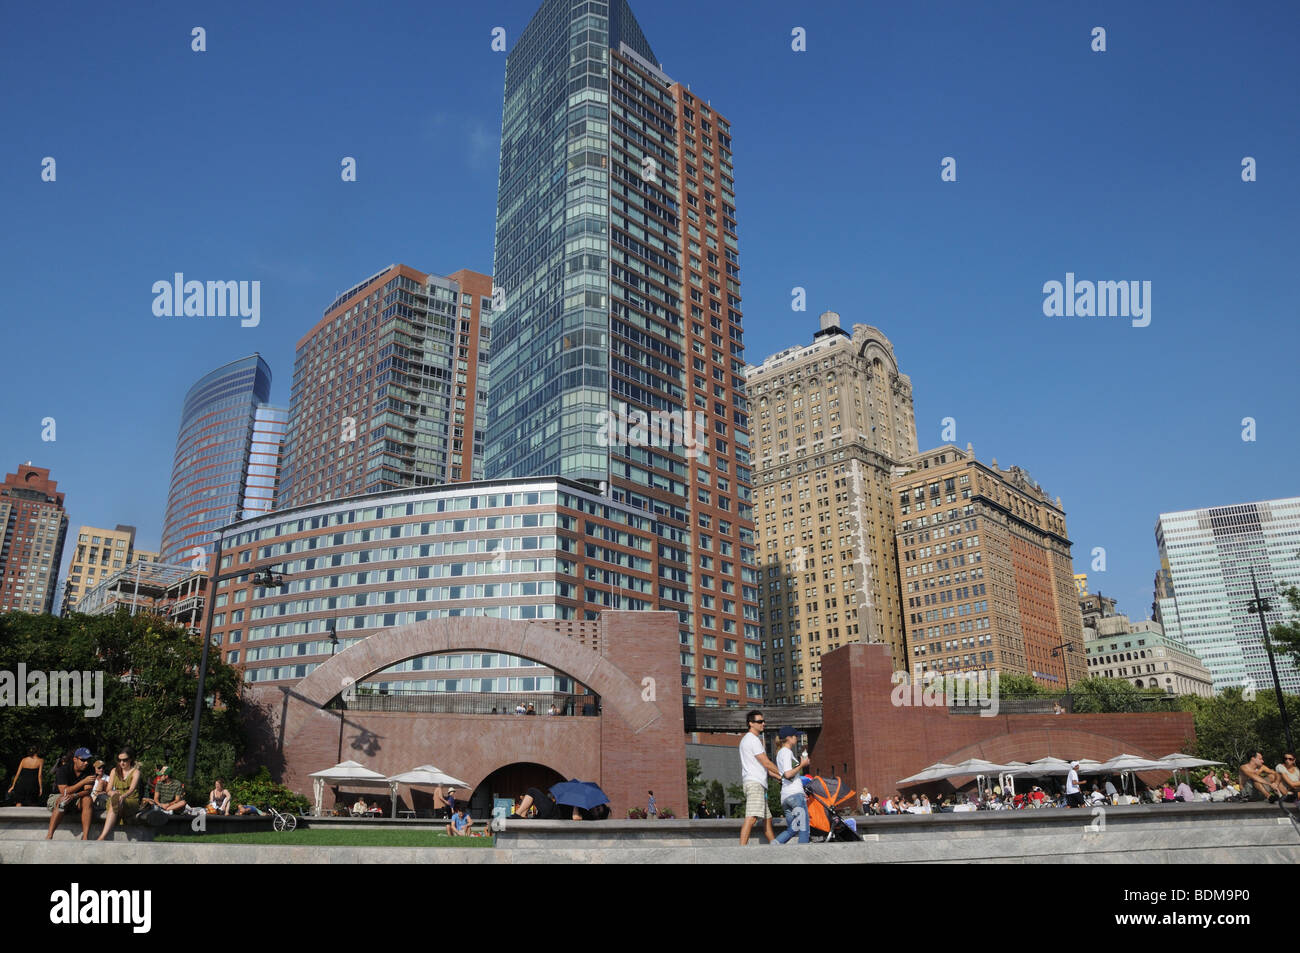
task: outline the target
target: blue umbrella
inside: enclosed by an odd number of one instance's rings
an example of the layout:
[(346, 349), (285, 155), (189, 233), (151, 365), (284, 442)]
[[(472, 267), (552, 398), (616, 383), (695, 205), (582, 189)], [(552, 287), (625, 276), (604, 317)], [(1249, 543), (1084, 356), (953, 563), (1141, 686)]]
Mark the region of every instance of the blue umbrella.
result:
[(593, 782), (585, 782), (572, 779), (567, 782), (561, 782), (553, 786), (549, 791), (557, 804), (562, 804), (588, 810), (602, 804), (609, 803), (609, 799), (597, 784)]

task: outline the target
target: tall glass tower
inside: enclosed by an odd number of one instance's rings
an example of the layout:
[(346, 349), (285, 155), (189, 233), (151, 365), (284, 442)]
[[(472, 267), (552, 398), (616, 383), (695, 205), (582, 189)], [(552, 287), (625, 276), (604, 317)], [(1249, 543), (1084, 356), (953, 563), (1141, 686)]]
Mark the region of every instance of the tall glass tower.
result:
[[(1270, 600), (1272, 610), (1264, 617), (1270, 627), (1291, 617), (1290, 605), (1280, 594), (1287, 586), (1300, 584), (1300, 501), (1300, 497), (1161, 514), (1155, 527), (1161, 562), (1154, 608), (1166, 634), (1187, 643), (1210, 671), (1216, 693), (1231, 686), (1265, 690), (1274, 686), (1257, 615), (1247, 612), (1253, 598), (1252, 569), (1262, 597)], [(1275, 655), (1281, 688), (1288, 693), (1300, 692), (1300, 672), (1289, 658)]]
[(287, 410), (268, 405), (272, 371), (257, 353), (210, 371), (189, 390), (183, 403), (159, 560), (174, 563), (190, 561), (196, 548), (210, 553), (216, 530), (230, 521), (273, 509), (279, 453), (287, 418)]
[[(494, 313), (484, 473), (489, 479), (552, 475), (604, 485), (611, 498), (655, 514), (661, 538), (655, 552), (657, 607), (679, 612), (683, 693), (689, 702), (729, 706), (750, 705), (762, 698), (750, 469), (730, 127), (726, 120), (665, 74), (626, 0), (545, 0), (507, 58), (493, 277), (502, 309)], [(617, 579), (597, 578), (583, 587), (589, 615), (623, 603)]]

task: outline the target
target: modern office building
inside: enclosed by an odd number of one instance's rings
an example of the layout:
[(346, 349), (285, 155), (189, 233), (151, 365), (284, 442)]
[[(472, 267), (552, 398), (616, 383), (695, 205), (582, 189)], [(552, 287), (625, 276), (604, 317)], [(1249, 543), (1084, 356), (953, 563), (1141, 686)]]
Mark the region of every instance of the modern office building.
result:
[(1159, 623), (1151, 620), (1132, 622), (1125, 614), (1114, 612), (1114, 600), (1108, 600), (1110, 611), (1103, 615), (1094, 615), (1081, 599), (1085, 622), (1085, 652), (1089, 675), (1127, 680), (1137, 688), (1157, 688), (1174, 695), (1187, 694), (1208, 697), (1213, 694), (1212, 676), (1190, 647), (1166, 635)]
[(891, 342), (876, 328), (859, 324), (850, 333), (841, 327), (838, 313), (825, 312), (811, 344), (781, 351), (748, 371), (748, 388), (757, 412), (755, 476), (759, 570), (766, 586), (760, 601), (767, 701), (778, 704), (820, 701), (820, 655), (849, 642), (887, 642), (900, 664), (905, 655), (891, 476), (900, 461), (916, 456), (917, 444), (910, 377), (900, 372)]
[(481, 478), (493, 279), (464, 269), (443, 278), (394, 263), (337, 296), (311, 331), (298, 341), (278, 505), (283, 508), (402, 487), (429, 486)]
[[(212, 633), (227, 662), (242, 666), (248, 682), (294, 683), (334, 652), (333, 633), (340, 651), (378, 631), (428, 619), (470, 616), (531, 620), (585, 620), (604, 608), (639, 610), (653, 608), (658, 582), (652, 566), (658, 539), (652, 514), (603, 496), (583, 484), (550, 477), (526, 480), (467, 483), (437, 488), (407, 488), (286, 509), (228, 526), (212, 610)], [(492, 653), (439, 655), (405, 661), (358, 688), (393, 694), (416, 692), (512, 694), (535, 692), (582, 694), (570, 676), (514, 656)], [(738, 695), (743, 672), (718, 669)], [(262, 585), (267, 570), (283, 581), (283, 587)]]
[(1082, 620), (1072, 566), (1064, 512), (1059, 496), (1054, 503), (1021, 467), (999, 468), (995, 457), (989, 467), (977, 461), (969, 443), (965, 451), (948, 444), (903, 462), (906, 469), (893, 480), (909, 669), (945, 673), (986, 670), (1030, 675), (1049, 688), (1061, 690), (1087, 676)]
[[(1258, 616), (1248, 611), (1253, 600), (1252, 571), (1262, 597), (1271, 603), (1265, 619), (1269, 627), (1294, 617), (1281, 591), (1300, 582), (1300, 497), (1160, 514), (1155, 528), (1161, 566), (1156, 578), (1155, 613), (1166, 634), (1189, 646), (1211, 671), (1215, 692), (1231, 686), (1271, 690), (1273, 683)], [(1300, 693), (1300, 671), (1289, 657), (1277, 655), (1277, 670), (1284, 692)]]
[(32, 613), (51, 613), (54, 607), (57, 583), (68, 522), (64, 505), (65, 495), (57, 490), (57, 481), (50, 480), (50, 469), (33, 466), (28, 461), (6, 476), (0, 487), (0, 525), (3, 529), (3, 539), (0, 543), (0, 611), (20, 611)]
[(268, 405), (272, 371), (258, 353), (226, 364), (204, 376), (188, 391), (182, 409), (161, 544), (161, 561), (168, 563), (190, 562), (202, 552), (211, 552), (215, 530), (245, 514), (268, 511), (274, 506), (279, 452), (285, 429), (286, 410)]
[(756, 574), (753, 545), (748, 409), (745, 398), (739, 259), (730, 124), (712, 106), (666, 75), (626, 1), (546, 0), (507, 56), (494, 273), (505, 307), (493, 316), (492, 370), (485, 467), (489, 480), (550, 475), (605, 486), (610, 500), (648, 514), (661, 536), (654, 557), (658, 608), (679, 612), (684, 698), (699, 705), (748, 705), (762, 699)]
[(77, 611), (80, 598), (115, 572), (140, 561), (156, 561), (157, 553), (136, 550), (134, 546), (136, 531), (134, 526), (118, 524), (113, 530), (83, 525), (78, 531), (76, 548), (68, 571), (62, 613)]

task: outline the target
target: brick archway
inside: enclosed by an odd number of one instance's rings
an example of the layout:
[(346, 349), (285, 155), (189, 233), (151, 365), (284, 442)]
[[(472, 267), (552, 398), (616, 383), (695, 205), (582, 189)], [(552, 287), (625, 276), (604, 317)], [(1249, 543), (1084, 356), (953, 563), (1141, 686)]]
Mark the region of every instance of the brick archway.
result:
[(417, 657), (461, 651), (498, 652), (517, 656), (554, 668), (592, 689), (601, 698), (603, 712), (616, 714), (635, 733), (640, 733), (661, 717), (656, 704), (642, 700), (642, 682), (617, 667), (579, 637), (560, 634), (553, 626), (481, 617), (462, 617), (419, 622), (378, 632), (329, 659), (297, 684), (296, 693), (304, 700), (322, 709), (347, 687), (360, 682), (392, 666)]
[[(296, 685), (253, 685), (246, 690), (250, 717), (265, 722), (263, 760), (285, 785), (302, 792), (310, 790), (309, 774), (336, 763), (341, 732), (343, 755), (387, 776), (430, 762), (474, 788), (502, 763), (541, 762), (563, 776), (600, 782), (617, 814), (640, 802), (647, 789), (681, 792), (660, 803), (685, 807), (685, 758), (676, 613), (607, 611), (594, 621), (525, 622), (476, 617), (432, 620), (380, 631), (322, 663)], [(601, 696), (600, 717), (558, 717), (370, 711), (350, 708), (342, 712), (325, 708), (343, 689), (413, 657), (461, 651), (503, 652), (532, 660), (569, 675)]]
[(951, 764), (974, 758), (1002, 764), (1012, 761), (1029, 762), (1047, 756), (1065, 759), (1090, 759), (1103, 763), (1120, 754), (1131, 754), (1151, 759), (1158, 758), (1171, 752), (1151, 752), (1130, 742), (1076, 728), (1049, 731), (1037, 729), (1014, 731), (959, 748), (936, 760)]

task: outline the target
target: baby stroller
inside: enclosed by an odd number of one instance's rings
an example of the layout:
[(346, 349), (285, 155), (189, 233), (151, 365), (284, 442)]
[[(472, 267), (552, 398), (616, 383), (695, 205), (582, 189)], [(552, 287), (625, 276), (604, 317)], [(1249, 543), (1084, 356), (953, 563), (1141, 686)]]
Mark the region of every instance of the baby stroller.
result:
[(813, 842), (837, 842), (860, 841), (860, 837), (852, 826), (840, 817), (836, 809), (850, 803), (856, 794), (839, 778), (805, 777), (803, 781), (807, 802), (808, 816), (811, 838)]

